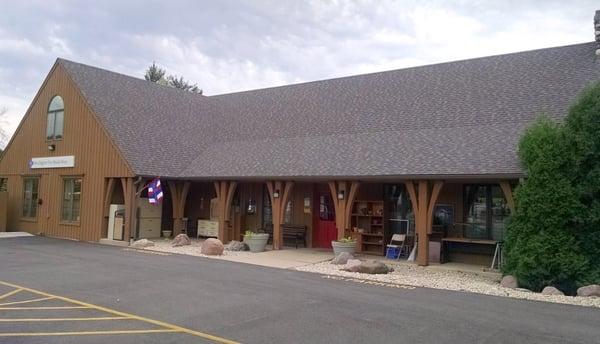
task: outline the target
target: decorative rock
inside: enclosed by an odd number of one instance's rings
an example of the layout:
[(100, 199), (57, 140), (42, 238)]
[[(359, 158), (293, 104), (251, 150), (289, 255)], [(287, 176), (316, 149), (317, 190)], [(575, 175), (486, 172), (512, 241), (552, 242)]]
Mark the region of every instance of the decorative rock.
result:
[(514, 290), (528, 293), (532, 293), (534, 292), (530, 290), (525, 288), (514, 288)]
[(331, 262), (333, 264), (338, 265), (342, 265), (347, 263), (349, 259), (354, 259), (354, 257), (351, 253), (347, 252), (342, 252), (334, 258), (333, 259)]
[(541, 292), (542, 295), (564, 295), (564, 293), (558, 289), (552, 286), (546, 286)]
[(503, 277), (500, 283), (501, 286), (507, 288), (515, 289), (518, 288), (518, 283), (516, 277), (515, 277), (511, 275), (507, 275)]
[(585, 286), (577, 289), (577, 296), (586, 297), (594, 296), (599, 297), (600, 297), (600, 285), (594, 284), (592, 285)]
[(183, 233), (176, 236), (171, 243), (173, 247), (183, 246), (187, 245), (191, 245), (191, 241), (189, 237), (185, 234)]
[(220, 240), (213, 238), (209, 238), (204, 241), (201, 245), (200, 251), (202, 254), (209, 255), (221, 255), (223, 254), (224, 246)]
[(141, 240), (134, 241), (130, 246), (133, 248), (143, 248), (151, 246), (154, 246), (154, 242), (151, 241), (147, 239), (139, 239)]
[(348, 259), (346, 264), (344, 268), (343, 269), (344, 271), (353, 272), (358, 272), (358, 270), (362, 263), (360, 260), (356, 259)]
[(224, 245), (224, 249), (228, 251), (245, 251), (249, 250), (248, 246), (246, 243), (234, 240), (228, 243), (229, 244)]
[(392, 271), (387, 265), (381, 262), (372, 260), (368, 260), (368, 261), (361, 262), (363, 263), (358, 267), (358, 272), (360, 273), (373, 274), (386, 274)]

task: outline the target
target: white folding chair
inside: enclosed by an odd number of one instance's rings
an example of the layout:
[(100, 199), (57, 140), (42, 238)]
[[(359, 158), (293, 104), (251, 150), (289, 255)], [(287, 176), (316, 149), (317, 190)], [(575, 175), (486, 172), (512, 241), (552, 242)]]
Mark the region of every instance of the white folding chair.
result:
[[(387, 248), (398, 248), (398, 255), (397, 259), (399, 260), (403, 253), (405, 247), (406, 235), (407, 234), (393, 234), (389, 244), (388, 243)], [(400, 244), (395, 244), (395, 243), (399, 243)]]

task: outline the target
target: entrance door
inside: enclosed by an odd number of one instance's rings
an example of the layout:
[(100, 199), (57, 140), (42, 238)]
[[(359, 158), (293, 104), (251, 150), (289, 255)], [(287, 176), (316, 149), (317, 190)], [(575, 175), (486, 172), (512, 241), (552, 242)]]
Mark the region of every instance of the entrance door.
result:
[(337, 240), (337, 232), (335, 220), (335, 211), (332, 199), (330, 193), (325, 191), (318, 191), (314, 194), (316, 195), (315, 203), (317, 206), (317, 211), (314, 212), (314, 246), (321, 248), (331, 248), (331, 240)]

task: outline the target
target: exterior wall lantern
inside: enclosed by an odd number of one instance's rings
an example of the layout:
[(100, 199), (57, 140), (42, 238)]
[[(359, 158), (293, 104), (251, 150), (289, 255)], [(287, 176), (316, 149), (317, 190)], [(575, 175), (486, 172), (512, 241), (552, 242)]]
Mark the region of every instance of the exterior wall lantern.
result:
[(277, 190), (274, 190), (273, 194), (273, 198), (279, 198), (280, 194), (280, 190), (279, 189), (275, 189)]
[(49, 144), (47, 147), (49, 151), (54, 151), (56, 147), (55, 144)]
[(345, 190), (339, 190), (337, 196), (338, 200), (343, 200), (345, 197)]
[(249, 198), (247, 207), (246, 212), (248, 215), (252, 215), (256, 214), (257, 207), (256, 205), (256, 201), (255, 201), (251, 198)]

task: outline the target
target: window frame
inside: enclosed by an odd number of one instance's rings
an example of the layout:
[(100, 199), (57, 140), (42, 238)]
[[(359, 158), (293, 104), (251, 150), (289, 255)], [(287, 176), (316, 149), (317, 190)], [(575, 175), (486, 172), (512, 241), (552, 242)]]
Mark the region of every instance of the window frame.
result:
[(0, 192), (8, 192), (8, 177), (6, 177), (0, 176)]
[[(39, 192), (40, 176), (23, 176), (22, 205), (20, 214), (22, 220), (31, 221), (37, 221), (38, 209)], [(32, 185), (31, 196), (30, 200), (27, 197), (27, 181), (37, 181), (36, 187), (35, 198), (33, 196), (33, 187)], [(27, 209), (27, 215), (25, 208), (27, 200), (29, 203)], [(34, 216), (30, 216), (33, 208), (35, 212)]]
[[(46, 142), (57, 141), (61, 141), (64, 137), (64, 125), (65, 113), (64, 98), (57, 94), (52, 97), (49, 102), (47, 107), (46, 126)], [(58, 113), (62, 113), (62, 124), (61, 133), (60, 137), (57, 137), (56, 132), (56, 119)], [(62, 108), (57, 109), (53, 110), (49, 110), (52, 103), (57, 97), (61, 99), (62, 104)], [(54, 116), (52, 123), (53, 127), (52, 135), (50, 137), (48, 134), (49, 123), (48, 122), (50, 115)]]
[[(83, 185), (83, 176), (62, 176), (62, 192), (61, 196), (60, 217), (60, 223), (70, 225), (79, 225), (81, 221), (81, 208)], [(67, 199), (65, 194), (67, 190), (67, 183), (71, 181), (79, 180), (78, 203), (77, 215), (76, 220), (74, 214), (74, 195), (78, 193), (75, 192), (75, 184), (74, 182), (71, 191), (70, 199)], [(65, 207), (66, 201), (68, 202), (69, 210), (68, 218), (65, 218)]]

